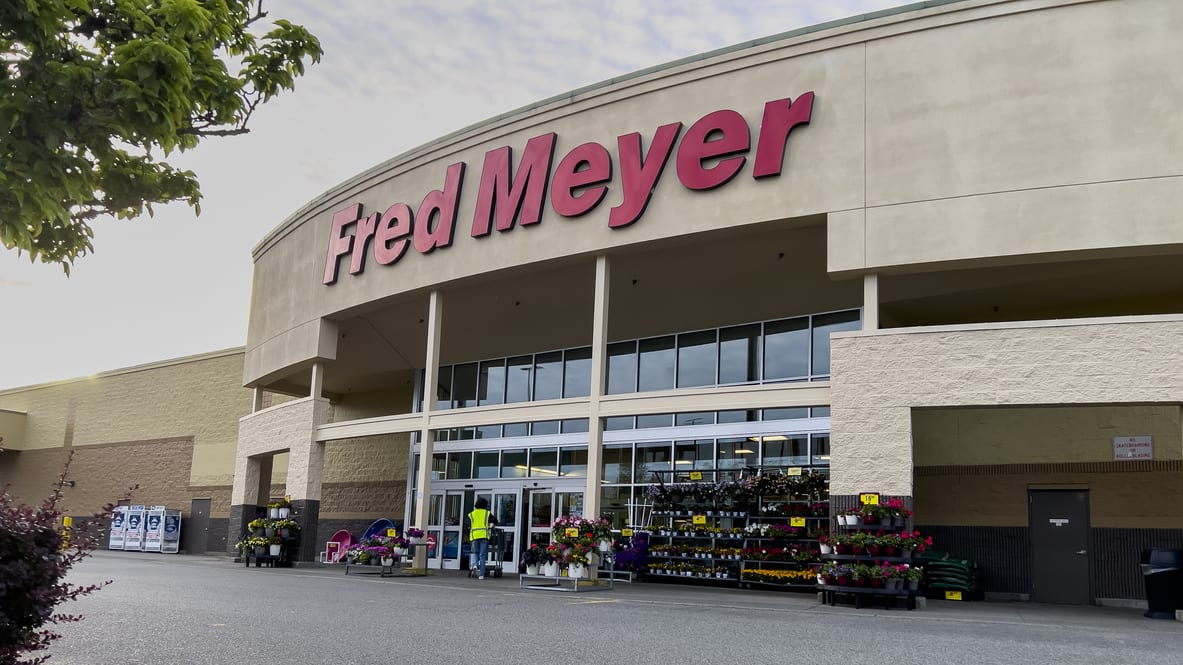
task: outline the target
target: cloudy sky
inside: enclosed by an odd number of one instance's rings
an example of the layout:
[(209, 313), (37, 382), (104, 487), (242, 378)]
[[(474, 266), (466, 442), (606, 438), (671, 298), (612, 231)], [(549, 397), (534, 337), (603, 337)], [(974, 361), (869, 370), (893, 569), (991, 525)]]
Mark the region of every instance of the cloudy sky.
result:
[(308, 200), (360, 171), (449, 132), (556, 94), (672, 60), (827, 21), (903, 4), (903, 0), (611, 0), (494, 2), (461, 0), (268, 0), (271, 14), (303, 24), (320, 38), (326, 55), (292, 91), (257, 111), (247, 136), (210, 140), (173, 163), (197, 171), (205, 195), (200, 219), (183, 205), (158, 209), (155, 217), (129, 221), (104, 220), (95, 224), (95, 253), (79, 260), (68, 279), (57, 266), (31, 265), (26, 257), (0, 248), (0, 389), (70, 378), (245, 344), (251, 280), (251, 248), (269, 231)]

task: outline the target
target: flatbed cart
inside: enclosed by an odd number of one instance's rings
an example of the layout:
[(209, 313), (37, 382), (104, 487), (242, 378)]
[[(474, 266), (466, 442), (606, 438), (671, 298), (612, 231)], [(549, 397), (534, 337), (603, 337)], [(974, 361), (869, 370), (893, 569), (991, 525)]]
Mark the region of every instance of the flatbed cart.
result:
[[(486, 562), (486, 575), (496, 578), (502, 577), (505, 552), (505, 535), (503, 530), (493, 527), (488, 541), (488, 558)], [(473, 557), (473, 549), (469, 542), (469, 561), (468, 578), (474, 578), (479, 575), (478, 568)]]

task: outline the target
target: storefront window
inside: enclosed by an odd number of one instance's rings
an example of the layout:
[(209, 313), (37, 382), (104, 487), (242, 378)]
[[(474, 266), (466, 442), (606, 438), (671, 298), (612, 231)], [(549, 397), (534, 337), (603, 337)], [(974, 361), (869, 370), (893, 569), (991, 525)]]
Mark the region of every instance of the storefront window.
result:
[(529, 423), (510, 423), (503, 426), (503, 437), (523, 437), (529, 435)]
[(677, 335), (677, 387), (694, 387), (716, 385), (716, 352), (717, 330), (701, 331)]
[(665, 427), (671, 427), (673, 419), (671, 414), (655, 414), (653, 415), (645, 415), (637, 416), (636, 428), (641, 429)]
[(530, 401), (530, 387), (532, 382), (533, 364), (533, 357), (528, 355), (509, 358), (507, 362), (506, 379), (506, 403), (518, 403)]
[(718, 469), (741, 469), (748, 466), (754, 466), (758, 464), (758, 455), (757, 444), (744, 437), (718, 439)]
[(604, 419), (604, 431), (610, 431), (629, 430), (634, 428), (635, 418), (629, 415), (624, 417), (610, 417)]
[(715, 420), (715, 412), (691, 412), (689, 413), (680, 413), (674, 415), (675, 421), (675, 426), (693, 426), (714, 424)]
[(808, 316), (794, 319), (767, 323), (765, 327), (763, 381), (805, 378), (809, 375), (810, 345), (810, 337), (808, 327)]
[(587, 465), (588, 453), (587, 448), (562, 448), (560, 458), (559, 475), (566, 477), (586, 477), (587, 473)]
[(624, 446), (605, 446), (602, 452), (602, 483), (629, 483), (632, 479), (632, 444)]
[(432, 480), (441, 480), (447, 478), (447, 470), (446, 453), (434, 453), (432, 459)]
[(604, 486), (601, 490), (601, 513), (610, 520), (614, 529), (619, 529), (629, 525), (629, 503), (631, 503), (631, 488), (627, 486), (620, 487)]
[(588, 419), (585, 418), (581, 419), (570, 419), (561, 421), (561, 432), (565, 434), (568, 433), (585, 433), (589, 431), (589, 426)]
[(558, 452), (557, 448), (542, 448), (530, 450), (530, 460), (529, 475), (532, 477), (554, 477), (558, 475)]
[(467, 408), (477, 406), (477, 385), (478, 363), (466, 363), (455, 366), (453, 372), (452, 399), (454, 408)]
[(675, 470), (679, 472), (694, 470), (714, 469), (714, 439), (700, 439), (700, 440), (680, 441), (675, 442), (674, 455)]
[(721, 329), (719, 335), (719, 384), (749, 383), (759, 381), (761, 337), (761, 324), (752, 324)]
[(452, 366), (441, 366), (439, 369), (439, 375), (437, 381), (437, 403), (436, 408), (443, 410), (452, 408)]
[(671, 445), (669, 441), (659, 443), (638, 443), (636, 450), (636, 463), (634, 477), (634, 482), (648, 483), (657, 482), (652, 472), (659, 471), (667, 471), (671, 469)]
[(811, 451), (813, 464), (822, 465), (830, 465), (830, 438), (829, 434), (813, 434), (811, 437)]
[(467, 479), (472, 478), (472, 452), (452, 452), (448, 454), (448, 463), (446, 479)]
[(627, 341), (608, 345), (607, 380), (607, 394), (623, 394), (635, 392), (637, 388), (637, 341)]
[(856, 311), (848, 311), (814, 316), (813, 323), (812, 374), (816, 376), (820, 375), (825, 376), (830, 374), (830, 333), (857, 330), (861, 329), (860, 313)]
[(480, 405), (502, 404), (505, 400), (506, 365), (504, 359), (489, 361), (480, 362), (478, 382), (478, 400)]
[(562, 352), (536, 354), (534, 368), (534, 383), (533, 400), (537, 401), (560, 398), (562, 389), (563, 356)]
[(809, 417), (809, 410), (806, 406), (799, 408), (764, 409), (762, 415), (762, 421), (768, 421), (802, 419)]
[(530, 430), (532, 436), (558, 434), (560, 431), (560, 421), (555, 421), (542, 421), (531, 423)]
[(525, 449), (506, 449), (501, 452), (501, 478), (519, 478), (527, 476), (527, 453)]
[(762, 437), (762, 459), (761, 464), (765, 466), (800, 466), (809, 464), (808, 443), (808, 435), (769, 435)]
[(721, 424), (725, 423), (748, 422), (755, 422), (759, 420), (759, 411), (755, 410), (733, 410), (731, 411), (722, 411), (717, 413), (717, 422)]
[(485, 426), (479, 426), (475, 428), (476, 436), (477, 439), (483, 439), (500, 438), (502, 435), (502, 427), (499, 425), (489, 425)]
[(475, 455), (476, 478), (495, 478), (499, 477), (499, 453), (496, 451), (479, 451)]
[(675, 338), (671, 336), (643, 340), (639, 341), (639, 375), (638, 388), (640, 392), (671, 389), (675, 387)]
[(590, 393), (590, 376), (592, 352), (590, 346), (577, 349), (567, 350), (564, 354), (563, 397), (587, 397)]

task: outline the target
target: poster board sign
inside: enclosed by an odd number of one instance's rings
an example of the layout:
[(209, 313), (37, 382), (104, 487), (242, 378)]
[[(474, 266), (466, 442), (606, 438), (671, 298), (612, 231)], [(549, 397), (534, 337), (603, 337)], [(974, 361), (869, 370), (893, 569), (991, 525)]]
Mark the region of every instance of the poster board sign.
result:
[(1118, 461), (1153, 460), (1153, 449), (1152, 436), (1125, 436), (1113, 438), (1113, 460)]

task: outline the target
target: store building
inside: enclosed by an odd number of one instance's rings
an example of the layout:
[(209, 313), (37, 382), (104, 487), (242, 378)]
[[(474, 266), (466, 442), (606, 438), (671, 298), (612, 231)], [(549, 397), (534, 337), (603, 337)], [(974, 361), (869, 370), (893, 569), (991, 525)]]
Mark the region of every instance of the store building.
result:
[[(1052, 602), (1102, 603), (1143, 597), (1138, 555), (1144, 547), (1183, 547), (1183, 293), (1183, 94), (1174, 65), (1183, 57), (1183, 6), (1170, 0), (964, 0), (919, 3), (709, 53), (566, 94), (456, 132), (359, 174), (307, 204), (258, 243), (242, 383), (256, 394), (239, 424), (226, 531), (237, 534), (270, 495), (290, 494), (304, 530), (301, 558), (312, 560), (332, 530), (387, 516), (427, 528), (438, 544), (432, 566), (459, 567), (459, 519), (476, 497), (487, 495), (515, 544), (542, 536), (557, 515), (607, 513), (628, 524), (653, 479), (693, 470), (729, 473), (748, 466), (828, 468), (833, 508), (851, 505), (863, 491), (903, 499), (942, 548), (979, 561), (988, 593)], [(267, 407), (269, 393), (296, 397)]]

